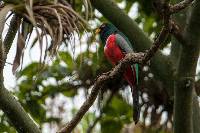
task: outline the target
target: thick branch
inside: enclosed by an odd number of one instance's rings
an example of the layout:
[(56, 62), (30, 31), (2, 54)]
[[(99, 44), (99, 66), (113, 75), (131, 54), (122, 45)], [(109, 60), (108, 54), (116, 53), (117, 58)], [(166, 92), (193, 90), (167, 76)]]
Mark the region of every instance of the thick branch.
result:
[[(0, 57), (2, 58), (0, 60), (3, 61), (1, 64), (1, 67), (0, 72), (1, 70), (0, 81), (1, 84), (0, 89), (0, 107), (10, 120), (11, 122), (15, 127), (18, 132), (36, 133), (40, 133), (40, 130), (30, 117), (25, 111), (20, 104), (10, 92), (4, 88), (3, 81), (3, 74), (4, 61), (6, 60), (7, 54), (10, 48), (13, 41), (19, 25), (15, 25), (18, 23), (19, 18), (17, 18), (14, 14), (14, 16), (11, 21), (10, 26), (10, 27), (7, 34), (3, 44), (7, 47), (6, 48), (4, 55)], [(5, 49), (1, 49), (1, 53), (3, 50)]]
[(96, 83), (94, 85), (92, 89), (91, 93), (87, 99), (83, 104), (79, 110), (76, 114), (74, 118), (68, 123), (67, 123), (65, 127), (58, 132), (59, 133), (70, 133), (75, 127), (82, 118), (84, 115), (92, 105), (94, 102), (96, 98), (101, 87), (101, 83), (100, 85), (99, 82), (102, 83), (99, 81), (104, 81), (105, 79), (106, 78), (102, 76), (102, 77), (98, 79)]
[[(200, 37), (199, 39), (200, 33), (199, 27), (200, 23), (200, 11), (199, 13), (200, 7), (200, 1), (198, 0), (196, 1), (195, 1), (189, 21), (188, 25), (186, 25), (186, 29), (184, 35), (187, 40), (186, 41), (186, 45), (183, 45), (181, 52), (181, 56), (177, 74), (177, 78), (175, 92), (175, 102), (174, 107), (175, 111), (174, 120), (174, 133), (193, 133), (192, 118), (192, 109), (193, 103), (192, 105), (194, 86), (194, 81), (196, 72), (196, 68), (199, 55), (200, 47)], [(195, 125), (196, 123), (197, 122), (193, 123)], [(183, 129), (184, 126), (184, 131)]]
[(179, 3), (175, 5), (171, 6), (170, 11), (170, 13), (173, 13), (171, 14), (175, 13), (179, 12), (179, 11), (184, 9), (188, 7), (194, 0), (185, 0), (183, 1), (182, 1)]
[[(159, 47), (159, 44), (164, 41), (169, 31), (168, 27), (169, 21), (165, 21), (165, 25), (157, 40), (155, 42), (156, 45), (155, 45), (144, 55), (140, 53), (136, 54), (136, 53), (127, 54), (125, 58), (111, 71), (100, 76), (95, 83), (94, 87), (93, 87), (91, 95), (89, 97), (75, 116), (59, 133), (70, 132), (73, 130), (78, 123), (89, 108), (93, 103), (100, 89), (106, 85), (109, 81), (114, 80), (120, 77), (128, 65), (135, 63), (143, 64), (149, 60), (155, 53), (155, 51), (157, 51)], [(101, 3), (106, 7), (103, 11), (105, 10), (105, 17), (106, 15), (108, 16), (115, 20), (117, 18), (114, 18), (108, 14), (107, 13), (111, 11), (110, 7), (108, 12), (106, 9), (109, 6), (107, 5), (109, 1)], [(137, 32), (141, 34), (142, 36), (142, 32), (133, 24), (132, 27), (136, 28)], [(117, 8), (111, 1), (112, 6), (113, 6), (112, 10), (114, 10)], [(117, 13), (116, 12), (114, 13), (119, 15), (119, 14), (124, 15), (123, 12), (119, 12)], [(192, 88), (192, 83), (190, 86), (190, 83), (188, 87), (187, 85), (186, 88)], [(165, 20), (166, 20), (170, 19), (168, 15)], [(116, 26), (119, 19), (117, 19), (116, 24), (114, 23)], [(102, 86), (100, 88), (98, 85), (98, 84)], [(92, 0), (94, 5), (94, 1), (96, 0)], [(124, 19), (129, 19), (128, 17)], [(192, 80), (188, 80), (191, 82), (192, 82)], [(182, 81), (185, 83), (185, 80)], [(100, 6), (98, 5), (97, 4), (98, 7), (97, 8)], [(116, 17), (119, 18), (119, 17), (120, 16)], [(179, 85), (182, 86), (182, 85), (183, 84)], [(122, 15), (121, 18), (123, 17)], [(130, 24), (131, 20), (129, 23)]]
[[(164, 6), (166, 7), (162, 13), (164, 21), (164, 25), (158, 37), (155, 41), (153, 45), (148, 51), (146, 54), (140, 53), (131, 53), (126, 55), (124, 59), (122, 59), (118, 65), (110, 71), (104, 74), (98, 78), (94, 85), (92, 89), (92, 91), (87, 100), (85, 101), (80, 109), (72, 120), (62, 129), (57, 133), (66, 133), (64, 132), (70, 133), (75, 127), (84, 115), (95, 100), (99, 91), (99, 89), (104, 88), (105, 85), (109, 82), (117, 79), (120, 78), (123, 73), (126, 69), (128, 65), (134, 64), (136, 63), (144, 65), (142, 64), (144, 64), (152, 58), (158, 50), (160, 45), (164, 42), (170, 30), (171, 30), (169, 8), (168, 4), (163, 3), (165, 4)], [(183, 82), (185, 83), (186, 81), (186, 88), (188, 90), (187, 88), (191, 88), (193, 87), (192, 80), (188, 80), (190, 81), (184, 79)], [(181, 83), (182, 81), (180, 82), (180, 86), (185, 85)], [(187, 94), (190, 95), (190, 93)]]
[(25, 111), (20, 104), (10, 92), (6, 89), (1, 87), (0, 90), (0, 107), (9, 119), (19, 133), (40, 133), (40, 131), (38, 127), (33, 121), (30, 117)]
[[(16, 15), (14, 14), (12, 19), (11, 20), (9, 28), (4, 40), (4, 50), (5, 48), (4, 52), (5, 56), (7, 55), (10, 49), (16, 34), (18, 29), (20, 25), (21, 18), (20, 18)], [(6, 61), (6, 57), (4, 57), (5, 59)]]
[(83, 104), (79, 110), (70, 122), (65, 125), (64, 128), (57, 132), (60, 133), (70, 133), (76, 126), (82, 118), (84, 115), (93, 104), (98, 94), (100, 89), (102, 89), (105, 85), (107, 83), (114, 80), (115, 79), (121, 77), (118, 75), (122, 75), (123, 72), (128, 65), (134, 63), (142, 63), (142, 61), (144, 54), (140, 53), (133, 53), (126, 55), (126, 57), (114, 68), (110, 71), (101, 75), (96, 81), (94, 84), (94, 85), (89, 96)]
[(183, 29), (179, 28), (181, 27), (179, 26), (173, 21), (170, 22), (172, 27), (171, 28), (170, 34), (171, 33), (172, 33), (174, 37), (175, 37), (177, 41), (179, 41), (180, 44), (185, 45), (186, 41), (183, 35)]
[(129, 65), (137, 63), (142, 65), (144, 64), (152, 58), (158, 50), (160, 45), (164, 42), (169, 32), (169, 27), (166, 27), (166, 25), (162, 28), (161, 32), (158, 37), (155, 41), (153, 45), (148, 51), (146, 54), (142, 53), (130, 53), (126, 55), (124, 59), (123, 58), (117, 66), (116, 66), (110, 71), (100, 76), (95, 83), (92, 89), (91, 93), (87, 99), (83, 104), (73, 119), (62, 129), (57, 133), (70, 133), (75, 127), (77, 125), (84, 115), (92, 105), (96, 98), (100, 89), (104, 88), (104, 86), (108, 83), (112, 81), (120, 78), (123, 73)]
[(194, 91), (193, 96), (193, 113), (192, 111), (193, 115), (192, 118), (193, 116), (193, 122), (192, 120), (193, 124), (193, 133), (200, 133), (200, 126), (199, 128), (200, 120), (200, 110), (198, 97), (196, 93)]
[[(177, 36), (175, 40), (173, 37), (172, 42), (171, 53), (170, 55), (172, 59), (173, 63), (176, 69), (177, 68), (178, 70), (178, 67), (177, 67), (179, 63), (180, 59), (181, 49), (182, 49), (182, 45), (186, 45), (186, 37), (182, 38), (184, 39), (184, 42), (181, 42), (181, 41), (177, 39)], [(197, 95), (196, 97), (196, 93), (193, 93), (193, 122), (192, 120), (193, 124), (193, 132), (196, 133), (200, 133), (200, 129), (199, 125), (200, 121), (200, 110)], [(188, 10), (184, 10), (174, 15), (174, 19), (177, 21), (180, 26), (178, 27), (181, 27), (182, 31), (182, 32), (180, 31), (183, 37), (184, 31), (186, 24), (187, 14), (188, 16), (191, 8), (188, 8)], [(174, 2), (179, 2), (182, 0), (177, 0)]]
[[(144, 51), (148, 49), (152, 46), (152, 42), (131, 18), (122, 10), (111, 0), (91, 0), (92, 5), (103, 14), (104, 18), (105, 17), (115, 25), (121, 31), (128, 37), (136, 51)], [(170, 62), (170, 59), (162, 54), (158, 51), (154, 57), (151, 60), (150, 66), (152, 71), (154, 74), (156, 79), (161, 80), (165, 85), (167, 89), (167, 91), (172, 97), (173, 93), (173, 75), (174, 71)]]

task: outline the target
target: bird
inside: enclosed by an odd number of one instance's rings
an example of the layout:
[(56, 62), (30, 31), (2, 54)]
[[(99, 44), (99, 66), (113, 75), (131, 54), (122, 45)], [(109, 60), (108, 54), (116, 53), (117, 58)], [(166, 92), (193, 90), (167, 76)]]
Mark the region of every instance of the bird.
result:
[[(104, 54), (109, 62), (113, 65), (117, 65), (125, 56), (128, 53), (134, 52), (131, 44), (127, 37), (111, 23), (103, 23), (102, 25), (95, 30), (95, 33), (100, 35), (100, 39), (102, 43), (104, 46)], [(138, 64), (134, 64), (129, 66), (128, 66), (123, 74), (124, 79), (127, 81), (131, 89), (133, 102), (133, 119), (136, 125), (139, 120), (140, 114), (139, 98), (138, 79), (138, 72), (139, 74)]]

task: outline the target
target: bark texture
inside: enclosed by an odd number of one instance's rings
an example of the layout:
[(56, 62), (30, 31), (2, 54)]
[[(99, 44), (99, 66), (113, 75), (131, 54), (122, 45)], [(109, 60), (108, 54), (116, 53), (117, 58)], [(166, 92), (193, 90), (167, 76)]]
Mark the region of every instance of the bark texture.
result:
[[(21, 19), (14, 15), (11, 21), (9, 30), (8, 31), (6, 35), (5, 39), (3, 43), (1, 43), (1, 62), (2, 60), (0, 67), (0, 107), (9, 119), (14, 126), (16, 130), (20, 133), (39, 133), (41, 132), (38, 127), (30, 117), (25, 111), (23, 108), (13, 95), (4, 87), (3, 82), (3, 70), (8, 52), (11, 46), (15, 36), (16, 35), (19, 24), (18, 23), (20, 20)], [(4, 45), (4, 50), (2, 45)], [(5, 52), (2, 52), (3, 51)]]
[[(189, 17), (188, 22), (186, 25), (185, 33), (184, 34), (186, 41), (186, 45), (183, 45), (182, 47), (179, 64), (178, 67), (177, 76), (177, 80), (175, 86), (175, 91), (174, 112), (174, 133), (193, 133), (193, 131), (197, 132), (197, 129), (193, 129), (193, 124), (194, 126), (197, 121), (192, 121), (193, 116), (192, 118), (193, 110), (192, 112), (193, 103), (194, 85), (196, 70), (197, 62), (199, 57), (200, 43), (200, 37), (199, 39), (200, 33), (199, 27), (200, 23), (200, 11), (199, 13), (200, 5), (200, 1), (195, 1), (195, 2), (191, 10), (191, 14)], [(195, 108), (194, 112), (195, 112), (197, 108)]]

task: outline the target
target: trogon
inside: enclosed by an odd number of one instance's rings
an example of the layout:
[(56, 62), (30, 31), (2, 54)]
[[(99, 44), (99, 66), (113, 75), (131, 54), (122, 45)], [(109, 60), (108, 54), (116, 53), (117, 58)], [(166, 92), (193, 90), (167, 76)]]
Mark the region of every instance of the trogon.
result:
[[(129, 53), (134, 52), (131, 44), (127, 37), (114, 26), (113, 24), (109, 23), (104, 23), (98, 28), (97, 28), (95, 32), (99, 34), (100, 34), (100, 39), (102, 43), (104, 46), (104, 53), (106, 57), (113, 65), (117, 65), (119, 62), (119, 61), (123, 59), (127, 53)], [(140, 115), (139, 96), (138, 81), (138, 64), (134, 64), (129, 66), (128, 66), (123, 75), (125, 80), (127, 81), (131, 88), (133, 103), (133, 119), (135, 123), (137, 123), (139, 119)]]

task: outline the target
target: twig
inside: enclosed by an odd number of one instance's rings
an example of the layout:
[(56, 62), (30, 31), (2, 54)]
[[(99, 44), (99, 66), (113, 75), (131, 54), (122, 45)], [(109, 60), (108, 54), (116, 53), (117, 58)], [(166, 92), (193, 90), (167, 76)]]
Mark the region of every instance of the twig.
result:
[(191, 3), (195, 0), (183, 0), (185, 1), (181, 1), (181, 2), (174, 5), (170, 7), (170, 13), (173, 14), (178, 12), (186, 8), (191, 4), (193, 4)]
[(90, 94), (79, 110), (71, 121), (64, 126), (58, 133), (70, 133), (75, 127), (77, 125), (84, 115), (92, 105), (94, 102), (98, 94), (100, 89), (103, 88), (108, 83), (113, 80), (115, 80), (118, 78), (120, 78), (120, 74), (121, 76), (124, 70), (125, 70), (128, 65), (135, 63), (142, 63), (142, 58), (143, 60), (144, 54), (142, 53), (129, 53), (131, 54), (127, 54), (125, 58), (114, 68), (110, 71), (101, 75), (95, 82)]
[(0, 58), (0, 63), (4, 64), (5, 65), (6, 64), (13, 65), (13, 63), (7, 62), (1, 59)]
[(161, 31), (158, 38), (157, 38), (153, 44), (153, 45), (148, 51), (146, 55), (145, 53), (145, 56), (143, 60), (143, 63), (145, 63), (151, 59), (155, 54), (156, 52), (159, 48), (161, 43), (163, 43), (167, 37), (169, 32), (169, 29), (168, 28), (164, 26)]
[(87, 133), (91, 133), (93, 128), (94, 128), (99, 120), (101, 120), (101, 119), (103, 115), (103, 113), (101, 113), (94, 121), (89, 127), (87, 130)]
[[(99, 116), (95, 119), (93, 123), (91, 124), (90, 125), (87, 130), (87, 133), (91, 133), (93, 128), (94, 128), (98, 121), (101, 120), (102, 117), (104, 112), (102, 111), (101, 111)], [(109, 97), (106, 101), (105, 105), (103, 106), (106, 107), (107, 107), (112, 100), (113, 97), (116, 91), (112, 91), (112, 92)]]
[(142, 53), (130, 53), (126, 55), (124, 59), (123, 58), (117, 66), (116, 66), (110, 71), (101, 75), (96, 81), (89, 96), (83, 104), (72, 120), (63, 127), (58, 133), (70, 133), (75, 127), (77, 125), (84, 115), (92, 105), (96, 98), (101, 88), (104, 88), (105, 85), (111, 81), (115, 80), (121, 77), (121, 76), (128, 66), (132, 64), (138, 63), (143, 65), (144, 64), (152, 57), (153, 57), (155, 53), (159, 48), (160, 44), (162, 43), (161, 41), (165, 40), (166, 37), (168, 32), (166, 31), (169, 31), (164, 28), (161, 32), (159, 36), (154, 43), (154, 44), (146, 54)]
[[(184, 9), (190, 5), (194, 0), (185, 0), (179, 3), (174, 5), (170, 5), (167, 3), (161, 3), (163, 2), (159, 0), (155, 0), (154, 5), (154, 6), (156, 10), (159, 14), (164, 19), (164, 21), (168, 23), (170, 28), (170, 32), (177, 40), (178, 41), (183, 45), (185, 45), (187, 43), (182, 33), (183, 33), (183, 31), (175, 21), (170, 18), (171, 15), (180, 11)], [(164, 17), (167, 17), (168, 15), (168, 19), (165, 19)], [(165, 20), (168, 20), (168, 22), (166, 21)]]
[[(123, 73), (129, 65), (137, 63), (143, 65), (147, 63), (155, 54), (158, 50), (160, 46), (165, 40), (173, 27), (170, 22), (170, 16), (171, 14), (179, 11), (187, 7), (192, 1), (185, 0), (185, 1), (179, 3), (174, 6), (169, 6), (168, 3), (159, 3), (163, 5), (159, 6), (160, 7), (165, 7), (160, 11), (160, 15), (162, 16), (164, 21), (164, 25), (158, 37), (154, 42), (152, 47), (145, 53), (130, 53), (125, 56), (119, 63), (119, 64), (115, 66), (112, 70), (99, 76), (94, 84), (93, 89), (92, 87), (91, 93), (74, 117), (73, 117), (71, 121), (69, 122), (59, 131), (56, 133), (70, 133), (76, 126), (82, 118), (84, 115), (93, 104), (99, 92), (99, 90), (105, 87), (105, 85), (111, 81), (121, 78)], [(160, 9), (156, 10), (159, 11), (159, 10)]]
[(172, 19), (170, 22), (171, 24), (171, 28), (170, 33), (173, 34), (173, 35), (177, 40), (178, 41), (183, 45), (187, 44), (186, 43), (186, 41), (183, 35), (183, 30), (179, 27), (180, 26), (176, 24), (176, 21), (175, 23)]

